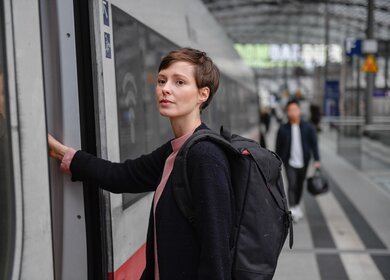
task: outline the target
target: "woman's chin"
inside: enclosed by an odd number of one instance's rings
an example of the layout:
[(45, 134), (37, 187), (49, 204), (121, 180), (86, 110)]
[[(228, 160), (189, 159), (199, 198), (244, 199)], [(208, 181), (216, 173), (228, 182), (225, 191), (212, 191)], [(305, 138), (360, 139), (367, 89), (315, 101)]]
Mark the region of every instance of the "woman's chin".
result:
[(174, 117), (175, 115), (174, 113), (167, 111), (169, 110), (159, 109), (159, 112), (161, 116), (169, 118)]

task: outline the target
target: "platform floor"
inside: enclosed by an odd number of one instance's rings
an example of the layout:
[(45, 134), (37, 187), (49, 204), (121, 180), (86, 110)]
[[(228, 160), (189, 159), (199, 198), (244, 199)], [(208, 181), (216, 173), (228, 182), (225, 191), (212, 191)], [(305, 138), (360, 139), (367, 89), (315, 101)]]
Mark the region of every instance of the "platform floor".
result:
[[(363, 140), (364, 146), (361, 164), (340, 156), (337, 152), (337, 136), (335, 132), (325, 130), (319, 136), (322, 168), (330, 183), (330, 193), (314, 197), (305, 192), (301, 206), (305, 213), (305, 218), (294, 225), (294, 246), (291, 251), (286, 245), (282, 252), (274, 279), (279, 280), (314, 280), (318, 279), (329, 280), (360, 279), (365, 280), (390, 279), (390, 175), (389, 148), (368, 140)], [(273, 149), (276, 125), (267, 137), (269, 148)], [(372, 160), (369, 165), (367, 160)]]

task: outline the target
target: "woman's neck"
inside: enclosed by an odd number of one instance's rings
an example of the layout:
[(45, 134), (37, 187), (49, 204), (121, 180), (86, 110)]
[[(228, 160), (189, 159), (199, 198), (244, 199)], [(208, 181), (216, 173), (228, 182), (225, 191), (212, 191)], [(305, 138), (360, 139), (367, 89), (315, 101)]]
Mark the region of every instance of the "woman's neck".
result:
[(199, 115), (197, 116), (188, 116), (176, 118), (171, 118), (170, 120), (172, 129), (175, 136), (175, 138), (177, 138), (192, 132), (200, 125), (201, 125), (201, 120)]

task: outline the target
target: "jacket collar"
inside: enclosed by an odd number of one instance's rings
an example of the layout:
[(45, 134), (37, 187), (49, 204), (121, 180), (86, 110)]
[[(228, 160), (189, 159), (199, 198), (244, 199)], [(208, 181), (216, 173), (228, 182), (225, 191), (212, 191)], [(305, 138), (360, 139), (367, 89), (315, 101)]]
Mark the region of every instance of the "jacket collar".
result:
[(197, 132), (198, 130), (205, 129), (209, 129), (206, 124), (202, 122), (195, 130), (194, 132)]

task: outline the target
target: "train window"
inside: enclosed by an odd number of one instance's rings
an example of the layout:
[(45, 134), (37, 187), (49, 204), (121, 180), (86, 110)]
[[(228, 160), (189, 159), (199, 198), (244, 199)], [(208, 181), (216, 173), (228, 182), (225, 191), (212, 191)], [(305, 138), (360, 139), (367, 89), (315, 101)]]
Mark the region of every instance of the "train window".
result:
[[(156, 77), (159, 63), (163, 55), (176, 48), (177, 46), (159, 34), (148, 28), (115, 6), (112, 5), (113, 31), (115, 58), (116, 83), (118, 106), (118, 117), (120, 152), (120, 157), (121, 161), (131, 158), (135, 158), (144, 153), (150, 152), (163, 143), (169, 140), (172, 136), (168, 120), (160, 116), (157, 110), (155, 96)], [(123, 194), (123, 207), (125, 208), (131, 205), (144, 196), (146, 194)]]
[(12, 175), (12, 162), (10, 136), (9, 121), (9, 116), (7, 102), (5, 59), (5, 54), (4, 47), (5, 43), (4, 34), (3, 12), (1, 6), (0, 27), (0, 279), (11, 279), (13, 259), (15, 230), (14, 193)]
[[(116, 87), (117, 91), (120, 156), (121, 161), (131, 158), (135, 158), (144, 153), (150, 152), (173, 137), (168, 120), (160, 116), (157, 110), (155, 98), (156, 75), (161, 58), (170, 51), (177, 48), (175, 44), (156, 32), (145, 26), (112, 4), (113, 36), (115, 56)], [(245, 125), (247, 115), (241, 113), (246, 111), (246, 95), (249, 99), (250, 93), (226, 76), (222, 75), (220, 89), (216, 95), (215, 99), (202, 115), (202, 120), (208, 124), (212, 129), (219, 130), (220, 125), (232, 129), (241, 129), (235, 132), (244, 132), (240, 130), (249, 129)], [(123, 207), (126, 208), (144, 196), (146, 194), (123, 194)]]
[[(115, 58), (116, 88), (117, 96), (117, 103), (120, 152), (120, 160), (123, 161), (127, 159), (138, 157), (146, 152), (145, 138), (144, 105), (142, 89), (143, 70), (142, 55), (139, 40), (139, 26), (133, 18), (114, 6), (112, 6), (113, 24), (113, 31)], [(123, 204), (125, 208), (141, 198), (145, 194), (123, 194)]]
[(145, 123), (147, 146), (147, 152), (151, 151), (170, 139), (172, 135), (168, 119), (161, 117), (157, 109), (155, 94), (157, 72), (159, 64), (163, 56), (172, 50), (176, 48), (176, 46), (165, 38), (149, 28), (144, 27), (140, 29), (140, 38), (142, 51), (144, 55), (144, 67), (145, 71), (144, 74), (145, 78), (144, 89), (145, 115)]

